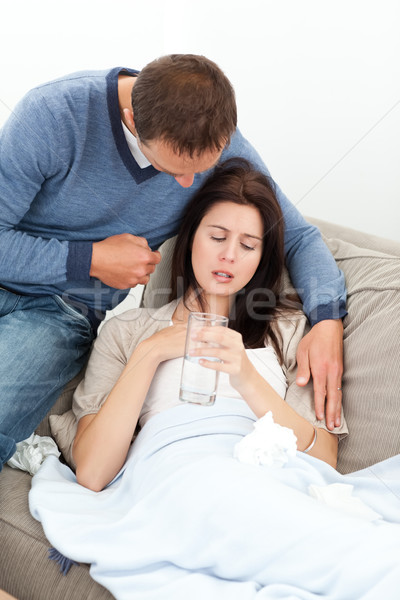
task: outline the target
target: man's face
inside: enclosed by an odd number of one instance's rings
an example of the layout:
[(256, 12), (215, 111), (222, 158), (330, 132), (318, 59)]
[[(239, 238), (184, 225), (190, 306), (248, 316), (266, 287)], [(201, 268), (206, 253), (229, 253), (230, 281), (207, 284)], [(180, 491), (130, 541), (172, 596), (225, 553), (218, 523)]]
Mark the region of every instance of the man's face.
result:
[(178, 155), (164, 142), (160, 140), (154, 140), (144, 143), (137, 137), (138, 144), (141, 151), (155, 169), (173, 176), (182, 187), (187, 188), (193, 184), (195, 174), (206, 171), (217, 164), (220, 158), (222, 151), (207, 151), (198, 156), (192, 158), (187, 155)]

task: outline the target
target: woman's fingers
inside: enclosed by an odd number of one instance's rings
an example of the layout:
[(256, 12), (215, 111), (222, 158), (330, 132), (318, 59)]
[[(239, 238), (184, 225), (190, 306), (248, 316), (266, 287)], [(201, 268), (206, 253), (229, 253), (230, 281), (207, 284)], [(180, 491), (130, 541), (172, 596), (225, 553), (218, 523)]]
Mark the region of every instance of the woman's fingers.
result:
[(198, 341), (218, 344), (222, 346), (230, 345), (235, 342), (243, 347), (242, 337), (239, 333), (231, 329), (221, 326), (215, 326), (213, 327), (204, 327), (198, 330), (193, 334), (192, 339)]

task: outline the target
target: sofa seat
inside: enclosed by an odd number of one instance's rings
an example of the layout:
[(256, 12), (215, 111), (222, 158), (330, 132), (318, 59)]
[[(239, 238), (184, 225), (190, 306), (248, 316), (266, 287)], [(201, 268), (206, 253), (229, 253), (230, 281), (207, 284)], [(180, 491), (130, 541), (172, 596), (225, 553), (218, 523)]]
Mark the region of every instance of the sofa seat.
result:
[(74, 565), (66, 575), (61, 575), (59, 565), (48, 557), (49, 543), (44, 534), (41, 524), (31, 517), (28, 506), (28, 494), (31, 484), (31, 476), (24, 472), (5, 466), (0, 475), (1, 481), (0, 504), (0, 587), (20, 600), (43, 600), (47, 598), (54, 600), (109, 600), (113, 598), (109, 592), (90, 577), (88, 565)]

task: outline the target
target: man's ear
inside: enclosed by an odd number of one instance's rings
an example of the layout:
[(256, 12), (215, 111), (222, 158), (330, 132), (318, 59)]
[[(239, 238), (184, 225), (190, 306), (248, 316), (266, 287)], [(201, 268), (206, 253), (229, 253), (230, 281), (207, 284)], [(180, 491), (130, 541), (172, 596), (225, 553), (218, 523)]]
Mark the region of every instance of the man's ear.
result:
[(128, 108), (124, 108), (123, 111), (125, 121), (128, 127), (135, 136), (137, 136), (134, 118), (133, 111)]

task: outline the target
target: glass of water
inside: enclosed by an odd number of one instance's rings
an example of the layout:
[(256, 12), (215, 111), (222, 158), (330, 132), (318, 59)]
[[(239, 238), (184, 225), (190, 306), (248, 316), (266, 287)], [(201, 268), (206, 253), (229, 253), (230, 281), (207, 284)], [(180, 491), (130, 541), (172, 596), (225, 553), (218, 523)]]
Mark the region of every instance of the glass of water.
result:
[[(180, 400), (205, 405), (212, 405), (215, 400), (219, 372), (212, 370), (199, 364), (200, 359), (204, 358), (211, 361), (219, 361), (219, 359), (212, 357), (207, 357), (207, 349), (217, 345), (192, 339), (194, 333), (198, 330), (208, 326), (223, 326), (227, 327), (229, 319), (223, 316), (208, 313), (192, 312), (189, 316), (185, 348), (185, 353), (182, 371), (180, 390)], [(194, 349), (202, 348), (203, 351), (202, 356), (191, 356), (189, 352)]]

